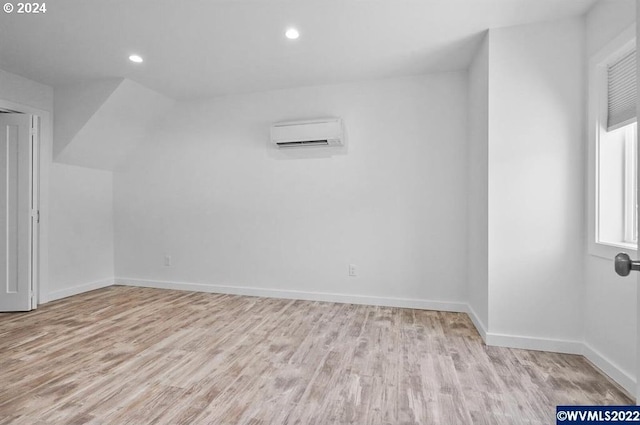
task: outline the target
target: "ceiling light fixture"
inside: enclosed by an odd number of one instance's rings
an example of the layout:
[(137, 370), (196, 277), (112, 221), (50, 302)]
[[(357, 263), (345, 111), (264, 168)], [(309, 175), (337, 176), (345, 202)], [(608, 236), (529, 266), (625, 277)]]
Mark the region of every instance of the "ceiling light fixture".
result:
[(299, 33), (297, 29), (293, 28), (290, 28), (286, 30), (285, 35), (288, 39), (294, 40), (299, 38)]
[(142, 63), (143, 61), (142, 57), (141, 57), (138, 55), (134, 54), (129, 56), (129, 60), (135, 63)]

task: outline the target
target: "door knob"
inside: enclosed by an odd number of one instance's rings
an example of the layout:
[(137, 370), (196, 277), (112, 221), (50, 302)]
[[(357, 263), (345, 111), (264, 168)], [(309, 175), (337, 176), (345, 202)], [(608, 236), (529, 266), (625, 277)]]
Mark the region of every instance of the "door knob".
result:
[(631, 270), (640, 271), (640, 261), (632, 261), (627, 253), (620, 253), (615, 256), (614, 265), (616, 273), (621, 276), (628, 276)]

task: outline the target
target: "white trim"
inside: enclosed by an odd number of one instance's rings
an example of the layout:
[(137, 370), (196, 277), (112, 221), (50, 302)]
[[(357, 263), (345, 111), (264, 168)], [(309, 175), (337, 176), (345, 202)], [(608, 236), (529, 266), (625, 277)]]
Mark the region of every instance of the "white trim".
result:
[(468, 309), (467, 313), (486, 345), (541, 351), (556, 352), (570, 354), (581, 355), (591, 363), (602, 373), (619, 385), (627, 392), (629, 397), (635, 398), (636, 384), (635, 378), (612, 361), (585, 342), (517, 336), (511, 335), (488, 333), (485, 326), (479, 318), (472, 306), (468, 305)]
[(636, 384), (636, 380), (627, 372), (623, 370), (616, 364), (612, 361), (585, 342), (583, 345), (583, 356), (603, 373), (619, 384), (622, 388), (628, 392), (631, 398), (635, 398)]
[(462, 302), (451, 302), (416, 299), (370, 296), (351, 294), (300, 291), (225, 285), (149, 280), (125, 278), (116, 278), (114, 283), (118, 285), (202, 292), (213, 293), (289, 299), (343, 303), (406, 308), (466, 313), (468, 311), (467, 304)]
[(615, 363), (587, 343), (582, 341), (572, 341), (500, 334), (491, 333), (487, 333), (485, 343), (489, 346), (496, 346), (521, 349), (581, 355), (596, 367), (602, 373), (623, 388), (631, 398), (635, 398), (636, 385), (636, 379), (627, 372), (622, 369)]
[(626, 253), (632, 257), (632, 258), (636, 256), (637, 250), (630, 245), (626, 245), (609, 243), (597, 243), (594, 241), (589, 241), (590, 246), (589, 253), (592, 256), (601, 258), (607, 260), (613, 261), (616, 255), (621, 252)]
[(114, 278), (109, 278), (101, 280), (87, 283), (60, 290), (50, 292), (49, 294), (48, 301), (52, 301), (60, 299), (90, 291), (107, 287), (114, 285)]
[(485, 343), (486, 345), (487, 339), (487, 329), (485, 325), (481, 320), (471, 305), (467, 303), (467, 314), (474, 325), (476, 329)]
[(40, 123), (42, 118), (37, 115), (31, 114), (30, 133), (31, 168), (30, 177), (31, 201), (30, 209), (31, 215), (30, 223), (31, 243), (30, 285), (31, 297), (31, 309), (36, 309), (38, 304), (38, 291), (39, 262), (38, 258), (40, 251), (39, 229), (40, 225), (40, 202), (39, 189), (41, 184), (40, 179)]
[(534, 337), (520, 336), (494, 333), (488, 332), (486, 336), (486, 344), (490, 346), (495, 346), (522, 349), (570, 354), (577, 354), (581, 355), (583, 351), (583, 342), (579, 341), (571, 341), (555, 339)]

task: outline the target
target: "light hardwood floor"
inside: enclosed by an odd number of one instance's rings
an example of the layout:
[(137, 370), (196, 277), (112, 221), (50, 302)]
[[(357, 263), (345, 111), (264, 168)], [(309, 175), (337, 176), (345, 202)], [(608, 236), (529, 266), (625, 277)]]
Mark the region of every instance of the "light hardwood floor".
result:
[(485, 347), (466, 314), (354, 305), (272, 299), (125, 287), (109, 287), (48, 304), (31, 313), (0, 314), (0, 424), (288, 424), (480, 424), (553, 424), (556, 404), (632, 404), (631, 400), (580, 356), (491, 347)]

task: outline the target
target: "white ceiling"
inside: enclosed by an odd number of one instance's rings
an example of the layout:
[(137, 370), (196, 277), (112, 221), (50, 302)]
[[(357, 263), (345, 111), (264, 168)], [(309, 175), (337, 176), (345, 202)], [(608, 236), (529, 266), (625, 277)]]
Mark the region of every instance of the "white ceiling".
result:
[[(47, 3), (47, 13), (39, 15), (0, 14), (0, 68), (52, 86), (68, 84), (87, 79), (126, 77), (174, 98), (201, 98), (224, 94), (386, 77), (466, 68), (484, 29), (581, 15), (588, 10), (595, 0), (299, 0), (289, 1), (267, 0), (56, 0)], [(297, 26), (302, 36), (296, 41), (285, 40), (283, 33), (289, 25)], [(146, 59), (142, 65), (131, 64), (127, 58), (134, 51)]]

